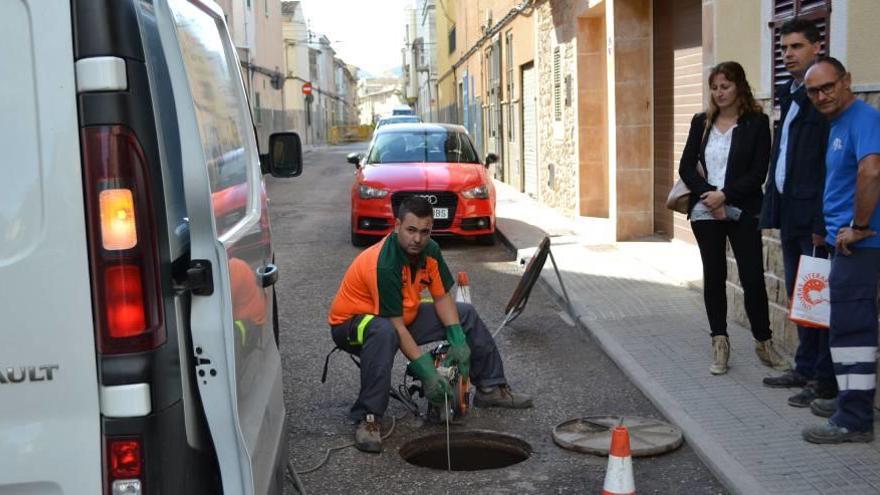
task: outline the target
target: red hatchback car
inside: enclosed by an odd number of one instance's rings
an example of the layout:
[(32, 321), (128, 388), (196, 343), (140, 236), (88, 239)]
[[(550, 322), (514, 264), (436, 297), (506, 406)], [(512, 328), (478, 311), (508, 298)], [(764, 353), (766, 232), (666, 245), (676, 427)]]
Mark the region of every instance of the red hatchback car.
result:
[(494, 244), (495, 220), (495, 189), (486, 168), (498, 158), (490, 153), (484, 163), (479, 157), (468, 134), (462, 126), (443, 124), (392, 124), (376, 130), (368, 152), (364, 154), (351, 153), (347, 160), (359, 167), (351, 191), (351, 242), (356, 246), (370, 245), (393, 229), (396, 209), (405, 198), (414, 195), (424, 196), (434, 207), (433, 235), (474, 236), (480, 244)]

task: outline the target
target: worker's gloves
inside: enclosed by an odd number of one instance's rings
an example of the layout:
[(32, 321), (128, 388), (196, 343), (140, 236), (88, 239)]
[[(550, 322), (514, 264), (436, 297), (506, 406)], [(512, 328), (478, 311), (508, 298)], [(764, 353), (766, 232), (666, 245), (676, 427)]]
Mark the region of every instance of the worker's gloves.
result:
[(439, 375), (434, 365), (432, 356), (428, 353), (423, 353), (420, 357), (410, 363), (408, 366), (409, 371), (421, 381), (424, 393), (431, 404), (443, 407), (447, 397), (452, 397), (452, 390), (450, 384)]
[(459, 372), (462, 377), (469, 377), (470, 356), (471, 352), (466, 340), (465, 334), (460, 324), (457, 323), (446, 327), (446, 332), (447, 340), (450, 345), (446, 355), (445, 366), (457, 365)]

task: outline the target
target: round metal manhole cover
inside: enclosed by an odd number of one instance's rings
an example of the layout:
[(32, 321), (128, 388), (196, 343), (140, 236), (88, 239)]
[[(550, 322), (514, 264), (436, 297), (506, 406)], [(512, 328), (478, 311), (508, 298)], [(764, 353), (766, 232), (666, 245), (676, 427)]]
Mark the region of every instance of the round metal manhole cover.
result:
[(632, 457), (657, 455), (672, 451), (681, 446), (683, 439), (681, 430), (671, 424), (658, 420), (649, 418), (629, 416), (591, 416), (566, 421), (553, 428), (553, 441), (561, 447), (570, 450), (597, 455), (607, 456), (610, 448), (611, 434), (614, 427), (621, 423), (629, 430), (631, 453)]
[(521, 462), (529, 458), (532, 452), (531, 446), (523, 440), (513, 436), (486, 430), (475, 430), (471, 431), (453, 431), (449, 439), (447, 456), (447, 433), (432, 434), (416, 438), (404, 444), (399, 450), (401, 457), (407, 462), (417, 466), (443, 470), (462, 471), (471, 471), (504, 468)]

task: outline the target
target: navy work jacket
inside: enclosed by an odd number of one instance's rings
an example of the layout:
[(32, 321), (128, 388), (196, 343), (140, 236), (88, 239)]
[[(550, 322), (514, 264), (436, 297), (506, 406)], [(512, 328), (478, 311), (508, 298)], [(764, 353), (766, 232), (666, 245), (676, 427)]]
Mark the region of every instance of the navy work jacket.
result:
[[(804, 86), (791, 94), (788, 84), (777, 89), (781, 107), (781, 118), (775, 127), (772, 156), (765, 191), (760, 224), (762, 228), (778, 228), (782, 238), (805, 237), (815, 233), (824, 237), (826, 233), (822, 208), (825, 177), (825, 159), (829, 130), (829, 122), (812, 104), (806, 94)], [(791, 106), (795, 100), (800, 108), (789, 126), (787, 150), (780, 150), (782, 125)], [(781, 152), (786, 152), (786, 167), (783, 193), (779, 193), (775, 179), (777, 160)]]

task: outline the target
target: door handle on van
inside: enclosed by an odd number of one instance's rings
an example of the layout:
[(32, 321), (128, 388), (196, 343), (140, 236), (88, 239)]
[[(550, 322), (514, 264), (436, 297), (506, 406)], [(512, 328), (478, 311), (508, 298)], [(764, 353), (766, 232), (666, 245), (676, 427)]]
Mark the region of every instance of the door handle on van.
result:
[(271, 263), (269, 263), (264, 266), (257, 269), (257, 274), (260, 281), (261, 286), (264, 288), (274, 285), (278, 279), (278, 267)]

